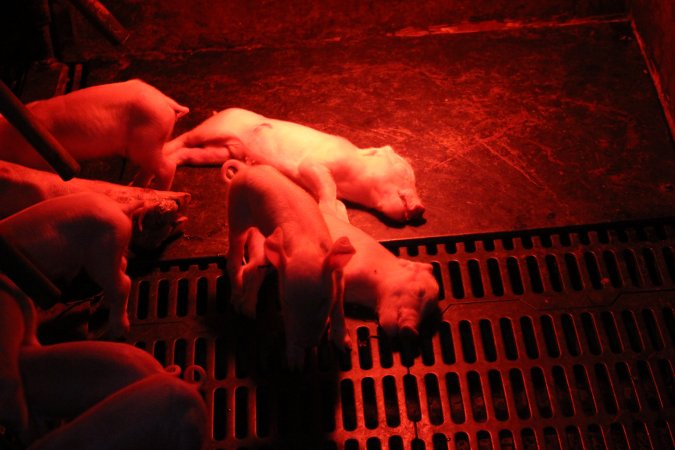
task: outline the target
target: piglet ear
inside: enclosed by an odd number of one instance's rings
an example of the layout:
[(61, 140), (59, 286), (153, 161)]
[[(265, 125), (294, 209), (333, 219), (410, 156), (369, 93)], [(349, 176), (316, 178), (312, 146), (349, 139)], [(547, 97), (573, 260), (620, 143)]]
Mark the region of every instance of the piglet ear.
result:
[(345, 236), (339, 238), (335, 241), (326, 257), (325, 262), (326, 267), (331, 271), (341, 270), (350, 260), (356, 251), (347, 237)]
[(280, 269), (287, 259), (284, 251), (283, 240), (283, 232), (281, 228), (277, 227), (272, 234), (265, 239), (264, 246), (265, 256), (276, 269)]

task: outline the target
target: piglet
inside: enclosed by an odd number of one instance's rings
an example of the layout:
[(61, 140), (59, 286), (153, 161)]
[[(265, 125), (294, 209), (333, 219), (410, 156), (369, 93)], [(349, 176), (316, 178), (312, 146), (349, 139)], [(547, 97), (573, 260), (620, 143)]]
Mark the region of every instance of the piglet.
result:
[(77, 193), (43, 201), (0, 221), (0, 234), (20, 250), (53, 282), (64, 281), (70, 283), (81, 270), (102, 288), (105, 304), (111, 309), (106, 333), (111, 339), (123, 336), (128, 332), (130, 324), (126, 311), (131, 281), (125, 273), (127, 263), (126, 254), (131, 235), (131, 221), (120, 209), (116, 202), (104, 195), (92, 193)]
[(356, 250), (355, 254), (345, 266), (343, 270), (345, 281), (345, 302), (362, 306), (377, 312), (380, 324), (386, 333), (391, 336), (399, 334), (417, 335), (421, 320), (429, 316), (437, 307), (439, 288), (433, 273), (432, 265), (427, 263), (419, 263), (396, 257), (365, 232), (329, 214), (323, 214), (332, 236), (347, 236)]
[(230, 108), (215, 114), (194, 129), (183, 134), (166, 144), (165, 149), (167, 156), (178, 164), (188, 164), (201, 165), (235, 159), (247, 162), (271, 165), (309, 191), (318, 201), (323, 211), (332, 212), (347, 220), (346, 208), (337, 198), (377, 210), (398, 223), (420, 219), (425, 210), (416, 190), (414, 173), (410, 164), (389, 146), (359, 149), (345, 138), (321, 132), (315, 129), (295, 123), (267, 118), (253, 112), (236, 108)]
[(269, 261), (278, 272), (281, 310), (286, 337), (288, 367), (298, 369), (304, 362), (305, 349), (318, 343), (330, 319), (330, 338), (341, 349), (351, 348), (344, 321), (343, 296), (344, 285), (342, 269), (355, 252), (347, 237), (332, 238), (316, 203), (308, 193), (270, 166), (249, 166), (234, 160), (223, 164), (222, 171), (223, 179), (229, 184), (228, 197), (229, 240), (228, 271), (232, 288), (232, 301), (235, 308), (249, 316), (255, 316), (257, 293), (265, 271), (260, 269)]
[(74, 178), (66, 182), (53, 173), (33, 169), (0, 160), (0, 220), (46, 199), (82, 192), (95, 192), (104, 194), (114, 200), (118, 205), (132, 220), (133, 225), (131, 245), (136, 249), (154, 250), (167, 240), (181, 232), (187, 219), (184, 212), (191, 199), (190, 193), (157, 190), (127, 186), (96, 180)]
[[(190, 111), (155, 88), (139, 80), (131, 80), (125, 82), (101, 85), (79, 90), (65, 95), (31, 103), (26, 106), (68, 151), (78, 161), (118, 156), (127, 158), (141, 169), (134, 181), (135, 185), (147, 187), (153, 178), (157, 189), (168, 189), (172, 182), (176, 167), (163, 154), (163, 146), (170, 137), (176, 120)], [(51, 170), (47, 163), (6, 119), (0, 117), (0, 159), (38, 169)]]

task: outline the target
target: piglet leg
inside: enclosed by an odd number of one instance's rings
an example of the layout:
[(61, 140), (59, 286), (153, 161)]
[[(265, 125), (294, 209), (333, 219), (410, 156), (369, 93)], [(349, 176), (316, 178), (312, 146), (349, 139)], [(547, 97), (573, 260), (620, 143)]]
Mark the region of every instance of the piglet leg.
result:
[(121, 255), (116, 258), (119, 262), (112, 261), (112, 266), (108, 266), (104, 258), (101, 258), (99, 264), (91, 269), (91, 278), (102, 287), (104, 301), (109, 310), (109, 319), (104, 331), (94, 337), (99, 338), (117, 339), (127, 336), (130, 329), (130, 323), (127, 312), (128, 299), (131, 285), (131, 280), (125, 273), (127, 263), (125, 256)]
[(334, 296), (335, 302), (332, 306), (330, 317), (330, 339), (338, 349), (345, 352), (351, 350), (352, 346), (351, 339), (346, 328), (344, 308), (344, 275), (340, 270), (333, 273), (333, 289), (336, 291)]
[(305, 159), (300, 164), (298, 169), (301, 182), (305, 187), (318, 201), (320, 210), (324, 213), (335, 216), (348, 223), (349, 221), (345, 205), (337, 199), (337, 188), (332, 175), (325, 165), (315, 163)]
[(242, 313), (251, 318), (255, 318), (256, 314), (257, 296), (265, 276), (269, 262), (265, 257), (264, 248), (265, 238), (257, 228), (252, 227), (248, 229), (246, 245), (247, 255), (247, 260), (242, 269), (243, 287), (243, 296)]

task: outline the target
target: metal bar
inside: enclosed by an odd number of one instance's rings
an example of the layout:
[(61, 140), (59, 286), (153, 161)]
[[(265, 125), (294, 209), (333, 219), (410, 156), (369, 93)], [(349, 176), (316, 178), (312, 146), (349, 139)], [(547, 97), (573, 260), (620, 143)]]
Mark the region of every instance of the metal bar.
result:
[(2, 81), (0, 81), (0, 113), (13, 125), (64, 180), (68, 180), (79, 174), (80, 166), (66, 150), (20, 101)]
[(106, 7), (97, 0), (70, 0), (73, 5), (89, 20), (97, 27), (106, 38), (114, 44), (123, 44), (128, 38), (130, 33), (126, 30), (108, 10)]

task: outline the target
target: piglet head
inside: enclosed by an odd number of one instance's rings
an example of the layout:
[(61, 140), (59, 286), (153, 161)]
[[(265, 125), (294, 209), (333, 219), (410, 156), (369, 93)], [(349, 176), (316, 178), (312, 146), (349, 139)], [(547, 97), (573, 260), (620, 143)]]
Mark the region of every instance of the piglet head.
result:
[(379, 323), (388, 335), (395, 336), (400, 333), (411, 335), (417, 335), (420, 322), (431, 315), (437, 307), (439, 288), (433, 273), (432, 265), (427, 263), (420, 263), (398, 259), (399, 269), (391, 279), (387, 281), (386, 285), (378, 301)]
[(326, 253), (322, 254), (311, 248), (294, 248), (291, 254), (284, 248), (283, 231), (278, 227), (265, 241), (265, 256), (277, 270), (279, 275), (280, 301), (285, 332), (288, 364), (291, 369), (300, 369), (304, 364), (305, 350), (318, 344), (327, 327), (332, 309), (337, 301), (342, 301), (344, 286), (336, 286), (336, 279), (342, 283), (342, 277), (336, 276), (353, 255), (354, 249), (346, 238), (338, 239)]
[(134, 230), (132, 238), (132, 245), (143, 250), (155, 250), (168, 239), (181, 233), (188, 219), (182, 212), (182, 208), (180, 204), (173, 200), (167, 199), (162, 199), (157, 201), (147, 201), (140, 207), (133, 212), (132, 217), (134, 224)]
[(412, 168), (408, 161), (399, 155), (389, 145), (378, 148), (361, 149), (359, 153), (367, 168), (362, 179), (367, 185), (363, 191), (368, 193), (367, 205), (380, 211), (390, 218), (398, 222), (417, 220), (421, 218), (425, 209), (417, 193), (415, 185), (415, 176)]

